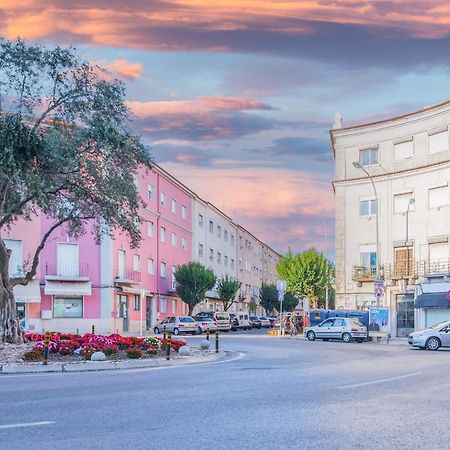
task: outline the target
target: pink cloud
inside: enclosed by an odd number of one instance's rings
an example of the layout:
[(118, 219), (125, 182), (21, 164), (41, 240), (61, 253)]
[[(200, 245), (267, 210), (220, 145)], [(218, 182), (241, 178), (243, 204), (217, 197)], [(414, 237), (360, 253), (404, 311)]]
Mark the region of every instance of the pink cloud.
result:
[(121, 78), (128, 80), (133, 80), (141, 77), (143, 69), (143, 63), (132, 63), (128, 61), (122, 59), (118, 59), (108, 63), (103, 64), (100, 62), (99, 64), (107, 69)]

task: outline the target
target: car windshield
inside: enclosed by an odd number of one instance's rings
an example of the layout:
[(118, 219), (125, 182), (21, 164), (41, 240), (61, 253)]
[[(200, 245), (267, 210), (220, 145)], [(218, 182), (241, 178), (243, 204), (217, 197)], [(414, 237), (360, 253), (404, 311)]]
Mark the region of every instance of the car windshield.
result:
[(198, 321), (207, 322), (212, 322), (212, 319), (211, 319), (207, 317), (203, 317), (197, 320), (200, 320)]
[(179, 320), (179, 322), (184, 323), (191, 322), (195, 322), (195, 320), (191, 317), (180, 317)]
[(448, 321), (444, 321), (437, 323), (429, 327), (432, 329), (435, 329), (440, 328), (447, 324), (448, 323), (450, 322)]
[(219, 320), (225, 320), (229, 319), (229, 317), (228, 313), (217, 313), (216, 315), (216, 319)]

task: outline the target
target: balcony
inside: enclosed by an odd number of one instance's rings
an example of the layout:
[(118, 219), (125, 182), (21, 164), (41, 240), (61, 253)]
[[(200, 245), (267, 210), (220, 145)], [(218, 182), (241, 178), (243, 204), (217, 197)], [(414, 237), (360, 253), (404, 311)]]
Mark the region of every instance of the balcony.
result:
[[(373, 282), (376, 278), (376, 267), (352, 266), (352, 280), (356, 281), (360, 288), (363, 282)], [(382, 271), (380, 267), (380, 275), (382, 278)]]
[(70, 264), (50, 263), (46, 262), (45, 267), (45, 276), (46, 280), (51, 281), (89, 281), (89, 268), (88, 264)]
[(138, 284), (141, 282), (141, 273), (135, 270), (124, 267), (118, 266), (120, 267), (114, 267), (114, 283), (129, 285)]
[(441, 259), (443, 260), (425, 261), (419, 261), (419, 272), (421, 276), (426, 277), (437, 277), (450, 276), (450, 259)]
[(384, 278), (387, 280), (398, 281), (396, 280), (405, 279), (411, 281), (419, 278), (420, 272), (420, 265), (419, 261), (411, 260), (407, 261), (401, 261), (393, 263), (394, 264), (389, 263), (384, 265)]

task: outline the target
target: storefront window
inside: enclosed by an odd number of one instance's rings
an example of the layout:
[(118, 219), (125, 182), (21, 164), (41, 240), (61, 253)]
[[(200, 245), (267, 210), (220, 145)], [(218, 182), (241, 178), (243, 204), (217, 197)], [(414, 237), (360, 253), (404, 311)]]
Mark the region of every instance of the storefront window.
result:
[(66, 298), (59, 298), (55, 297), (53, 301), (53, 318), (83, 318), (83, 301), (82, 297)]

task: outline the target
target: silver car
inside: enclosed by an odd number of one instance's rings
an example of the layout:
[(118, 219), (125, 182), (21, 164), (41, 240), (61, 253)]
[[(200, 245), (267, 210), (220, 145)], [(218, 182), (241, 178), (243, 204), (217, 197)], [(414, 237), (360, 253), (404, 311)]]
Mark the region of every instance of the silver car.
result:
[(305, 328), (305, 335), (309, 341), (313, 341), (316, 339), (321, 339), (325, 341), (332, 339), (342, 339), (343, 341), (348, 343), (355, 339), (358, 342), (362, 342), (367, 339), (368, 335), (366, 326), (362, 325), (357, 318), (334, 317), (325, 320), (318, 325)]
[(443, 321), (425, 329), (413, 332), (408, 335), (408, 342), (411, 346), (431, 350), (437, 350), (441, 347), (450, 347), (450, 321)]
[(217, 325), (210, 317), (196, 316), (193, 318), (196, 320), (198, 327), (198, 334), (202, 334), (202, 333), (207, 331), (214, 332), (217, 330)]
[(262, 326), (262, 327), (269, 328), (271, 324), (269, 318), (268, 318), (264, 316), (260, 316), (259, 318), (261, 322)]
[(154, 328), (154, 333), (157, 334), (163, 332), (165, 326), (166, 331), (177, 335), (181, 332), (196, 334), (199, 326), (196, 321), (190, 316), (181, 316), (177, 317), (173, 316), (165, 319), (157, 323)]

